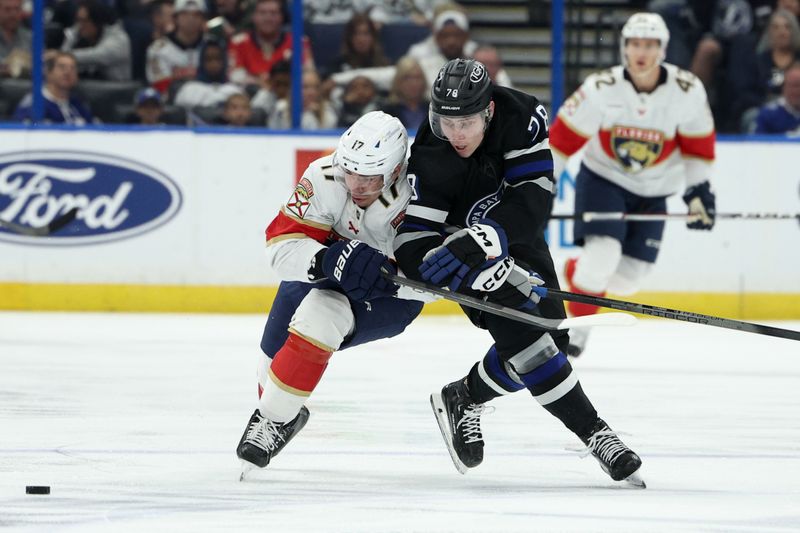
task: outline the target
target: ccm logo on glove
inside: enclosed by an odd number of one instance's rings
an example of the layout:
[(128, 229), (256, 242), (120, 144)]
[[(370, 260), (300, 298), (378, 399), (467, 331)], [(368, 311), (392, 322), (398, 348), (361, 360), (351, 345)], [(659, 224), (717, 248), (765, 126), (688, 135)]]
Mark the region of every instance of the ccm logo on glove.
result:
[(497, 289), (505, 282), (514, 266), (515, 262), (512, 257), (506, 256), (503, 260), (493, 266), (482, 271), (477, 275), (471, 287), (471, 289), (490, 292)]

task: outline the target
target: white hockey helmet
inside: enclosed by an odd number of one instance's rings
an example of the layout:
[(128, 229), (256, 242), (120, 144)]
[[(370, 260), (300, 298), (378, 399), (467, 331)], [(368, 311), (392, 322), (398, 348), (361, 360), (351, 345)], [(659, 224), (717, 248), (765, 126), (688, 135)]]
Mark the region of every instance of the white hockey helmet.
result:
[(661, 51), (659, 63), (664, 61), (669, 40), (669, 31), (663, 19), (659, 14), (655, 13), (640, 12), (632, 15), (627, 21), (621, 30), (620, 49), (621, 57), (623, 65), (627, 67), (627, 62), (624, 51), (627, 40), (632, 38), (655, 39), (659, 41)]
[(383, 175), (383, 190), (388, 189), (393, 183), (392, 176), (397, 167), (401, 167), (400, 175), (404, 174), (407, 164), (408, 134), (400, 120), (381, 111), (373, 111), (362, 116), (341, 136), (336, 151), (333, 156), (334, 174), (337, 180), (344, 184), (344, 171), (365, 176)]

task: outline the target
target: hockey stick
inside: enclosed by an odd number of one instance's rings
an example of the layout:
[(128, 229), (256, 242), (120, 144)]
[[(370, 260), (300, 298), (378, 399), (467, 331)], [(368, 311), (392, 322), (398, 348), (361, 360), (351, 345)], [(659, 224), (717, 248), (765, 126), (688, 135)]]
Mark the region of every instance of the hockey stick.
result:
[(521, 322), (527, 323), (543, 329), (556, 330), (607, 325), (620, 326), (634, 325), (636, 321), (634, 316), (622, 313), (610, 313), (563, 319), (549, 319), (540, 317), (492, 302), (457, 293), (425, 283), (398, 276), (384, 271), (383, 276), (396, 284), (406, 286), (416, 290), (440, 296), (445, 299), (476, 309)]
[[(631, 221), (657, 221), (680, 220), (692, 220), (700, 218), (700, 215), (673, 213), (635, 213), (613, 212), (582, 212), (584, 213), (562, 214), (554, 214), (550, 216), (551, 220), (576, 220), (581, 219), (585, 222), (598, 221), (612, 221), (616, 220)], [(716, 219), (761, 220), (789, 220), (793, 219), (800, 220), (800, 214), (782, 213), (720, 213), (716, 214)]]
[(73, 221), (77, 217), (78, 209), (74, 208), (63, 215), (56, 218), (47, 225), (34, 227), (26, 226), (12, 222), (6, 221), (0, 218), (0, 228), (4, 229), (12, 233), (27, 236), (46, 236), (56, 232)]
[(687, 322), (736, 330), (800, 341), (800, 332), (786, 329), (735, 320), (661, 307), (575, 293), (552, 289), (547, 289), (547, 297), (599, 306), (624, 311)]

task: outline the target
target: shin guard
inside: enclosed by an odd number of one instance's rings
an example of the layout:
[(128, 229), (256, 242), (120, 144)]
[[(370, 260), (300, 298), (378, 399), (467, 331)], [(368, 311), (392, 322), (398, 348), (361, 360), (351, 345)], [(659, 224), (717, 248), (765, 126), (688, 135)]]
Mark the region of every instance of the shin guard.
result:
[(285, 344), (275, 356), (270, 366), (267, 380), (259, 402), (260, 412), (265, 416), (276, 422), (287, 422), (294, 417), (319, 382), (326, 368), (333, 351), (332, 349), (313, 343), (291, 331)]

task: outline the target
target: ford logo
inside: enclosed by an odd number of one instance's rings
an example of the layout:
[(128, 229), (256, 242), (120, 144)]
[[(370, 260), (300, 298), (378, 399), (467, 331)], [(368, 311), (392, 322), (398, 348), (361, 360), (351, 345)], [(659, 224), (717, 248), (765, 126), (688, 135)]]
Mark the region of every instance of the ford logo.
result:
[(74, 208), (78, 209), (77, 219), (61, 231), (46, 237), (25, 236), (0, 230), (0, 240), (22, 244), (73, 245), (101, 243), (128, 238), (148, 232), (168, 222), (180, 209), (182, 200), (180, 191), (175, 183), (164, 174), (143, 164), (114, 156), (82, 152), (38, 151), (0, 154), (0, 218), (6, 221), (33, 227), (43, 226)]

